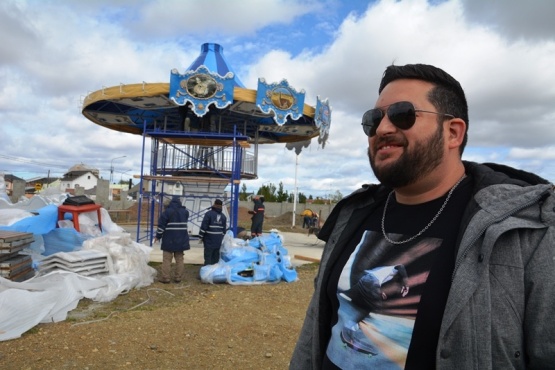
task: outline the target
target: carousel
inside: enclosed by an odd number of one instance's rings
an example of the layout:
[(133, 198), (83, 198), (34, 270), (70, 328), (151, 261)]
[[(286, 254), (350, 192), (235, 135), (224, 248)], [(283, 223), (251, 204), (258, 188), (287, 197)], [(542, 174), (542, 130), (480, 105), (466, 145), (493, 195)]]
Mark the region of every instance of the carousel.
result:
[[(82, 110), (84, 116), (96, 124), (113, 130), (142, 136), (141, 173), (135, 176), (140, 179), (139, 192), (139, 215), (137, 227), (137, 241), (148, 239), (152, 243), (154, 225), (161, 210), (164, 197), (175, 195), (176, 188), (185, 199), (184, 205), (190, 210), (189, 233), (196, 235), (205, 212), (209, 209), (215, 198), (223, 198), (229, 207), (230, 228), (237, 236), (237, 224), (240, 181), (257, 178), (259, 145), (283, 143), (290, 149), (295, 149), (297, 154), (315, 138), (323, 148), (328, 138), (331, 119), (329, 102), (318, 97), (315, 107), (305, 104), (305, 90), (298, 91), (285, 80), (271, 84), (259, 77), (256, 90), (246, 88), (227, 63), (221, 45), (205, 42), (197, 59), (182, 73), (175, 69), (170, 72), (169, 83), (141, 83), (103, 88), (86, 96)], [(148, 201), (147, 229), (141, 234), (142, 205)], [(168, 193), (171, 184), (172, 194)]]

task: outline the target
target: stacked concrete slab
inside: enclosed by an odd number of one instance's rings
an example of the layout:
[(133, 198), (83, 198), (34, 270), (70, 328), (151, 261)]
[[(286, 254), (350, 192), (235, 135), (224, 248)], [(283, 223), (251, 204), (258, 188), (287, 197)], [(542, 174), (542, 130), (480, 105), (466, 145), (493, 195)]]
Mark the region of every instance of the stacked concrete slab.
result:
[(34, 237), (32, 233), (8, 231), (0, 231), (0, 276), (10, 280), (20, 282), (28, 279), (33, 276), (34, 276), (35, 272), (32, 266), (32, 258), (28, 255), (20, 254), (20, 252), (34, 242)]

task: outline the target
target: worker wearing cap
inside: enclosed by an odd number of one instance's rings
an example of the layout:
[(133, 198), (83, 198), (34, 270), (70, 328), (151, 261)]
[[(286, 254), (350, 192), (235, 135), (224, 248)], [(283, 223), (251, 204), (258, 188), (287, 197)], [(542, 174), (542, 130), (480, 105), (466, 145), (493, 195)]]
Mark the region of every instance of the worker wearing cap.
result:
[(222, 212), (223, 201), (219, 199), (216, 199), (210, 210), (205, 213), (199, 232), (200, 242), (204, 244), (204, 265), (212, 265), (218, 263), (220, 256), (220, 249), (227, 227), (227, 218)]

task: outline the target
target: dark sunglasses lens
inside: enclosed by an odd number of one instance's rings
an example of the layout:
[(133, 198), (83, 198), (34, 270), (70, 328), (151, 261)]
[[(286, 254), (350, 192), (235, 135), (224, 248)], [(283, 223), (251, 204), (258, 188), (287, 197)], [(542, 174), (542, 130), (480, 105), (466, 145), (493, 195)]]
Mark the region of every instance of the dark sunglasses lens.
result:
[(366, 112), (363, 116), (362, 123), (363, 129), (366, 135), (370, 137), (375, 136), (377, 127), (383, 118), (383, 112), (379, 109), (371, 109)]
[(410, 129), (414, 125), (416, 118), (415, 113), (415, 109), (412, 103), (408, 102), (399, 102), (391, 105), (387, 110), (387, 114), (390, 121), (397, 127), (404, 130)]

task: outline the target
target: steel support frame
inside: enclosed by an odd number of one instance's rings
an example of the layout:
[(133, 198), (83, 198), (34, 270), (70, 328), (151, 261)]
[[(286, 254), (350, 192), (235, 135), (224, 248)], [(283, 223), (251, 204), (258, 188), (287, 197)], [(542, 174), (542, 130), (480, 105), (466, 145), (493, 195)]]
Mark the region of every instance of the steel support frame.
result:
[[(138, 210), (137, 231), (137, 242), (147, 241), (148, 245), (152, 246), (155, 235), (155, 223), (163, 209), (164, 187), (166, 181), (161, 180), (161, 190), (157, 194), (156, 187), (157, 181), (150, 181), (151, 188), (150, 192), (147, 196), (144, 191), (144, 171), (145, 161), (146, 139), (150, 136), (144, 121), (141, 160), (141, 176), (139, 184)], [(235, 126), (232, 141), (233, 152), (231, 177), (229, 177), (212, 167), (208, 168), (220, 177), (229, 179), (229, 183), (231, 190), (231, 204), (230, 221), (229, 226), (235, 236), (237, 235), (239, 196), (239, 189), (241, 177), (243, 149), (239, 143), (238, 138), (243, 136), (237, 133), (237, 129)], [(160, 142), (163, 136), (160, 136), (160, 131), (157, 131), (156, 137), (151, 136), (151, 157), (149, 169), (150, 175), (156, 175), (160, 172), (157, 165), (159, 163), (158, 158), (160, 151)], [(142, 204), (147, 199), (149, 206), (146, 223), (145, 235), (141, 236)], [(166, 173), (164, 165), (166, 163), (167, 143), (163, 143), (164, 150), (162, 156), (162, 173)], [(222, 150), (230, 145), (222, 145), (213, 150)], [(194, 158), (187, 154), (191, 158), (196, 161), (201, 161), (203, 158)], [(158, 213), (155, 213), (157, 203), (159, 204)], [(175, 137), (176, 133), (172, 131), (172, 137)], [(206, 133), (207, 137), (210, 137), (210, 133)], [(215, 134), (212, 138), (219, 138)], [(182, 135), (186, 136), (187, 132)]]

